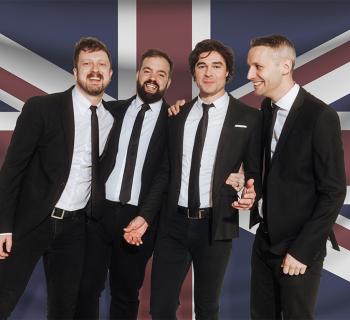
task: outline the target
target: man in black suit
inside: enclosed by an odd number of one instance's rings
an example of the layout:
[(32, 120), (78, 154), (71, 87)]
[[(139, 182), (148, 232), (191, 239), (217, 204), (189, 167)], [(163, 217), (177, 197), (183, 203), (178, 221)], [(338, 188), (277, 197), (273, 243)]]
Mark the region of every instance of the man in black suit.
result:
[(249, 66), (248, 79), (253, 83), (255, 93), (266, 97), (262, 104), (263, 123), (264, 166), (263, 189), (262, 220), (257, 231), (252, 253), (251, 288), (251, 318), (256, 319), (313, 319), (323, 260), (326, 253), (326, 242), (344, 200), (346, 189), (344, 162), (339, 119), (337, 113), (331, 108), (296, 84), (293, 79), (293, 72), (296, 56), (294, 45), (282, 35), (272, 35), (252, 40), (247, 60)]
[(173, 63), (167, 54), (157, 49), (149, 49), (143, 55), (136, 75), (137, 83), (137, 95), (125, 101), (118, 101), (110, 104), (108, 110), (113, 114), (115, 121), (108, 144), (106, 153), (101, 160), (102, 181), (106, 182), (106, 201), (101, 209), (101, 219), (97, 221), (93, 219), (88, 221), (87, 244), (88, 250), (80, 292), (76, 318), (85, 319), (99, 319), (99, 297), (103, 291), (108, 269), (111, 296), (110, 319), (137, 319), (139, 303), (139, 291), (143, 282), (146, 265), (153, 252), (157, 221), (153, 222), (143, 240), (143, 246), (136, 247), (129, 244), (123, 239), (124, 229), (136, 216), (149, 190), (166, 148), (167, 110), (168, 106), (163, 97), (171, 82)]
[[(110, 53), (104, 44), (95, 38), (83, 38), (75, 45), (74, 60), (74, 74), (76, 81), (75, 87), (63, 92), (40, 97), (33, 97), (26, 102), (18, 119), (0, 176), (0, 318), (5, 319), (10, 315), (26, 286), (38, 260), (43, 257), (44, 266), (47, 284), (48, 308), (47, 314), (49, 319), (68, 319), (73, 317), (82, 269), (85, 243), (85, 212), (90, 196), (93, 154), (98, 157), (98, 149), (102, 152), (114, 120), (112, 116), (103, 106), (102, 95), (112, 76)], [(99, 138), (99, 148), (97, 144), (91, 145), (91, 136)]]
[[(200, 91), (199, 96), (184, 106), (178, 116), (170, 118), (167, 132), (168, 152), (164, 160), (161, 171), (152, 187), (151, 191), (140, 211), (140, 219), (144, 221), (144, 225), (140, 225), (133, 220), (126, 230), (125, 237), (129, 243), (139, 244), (146, 226), (151, 224), (160, 205), (160, 196), (164, 190), (168, 191), (166, 204), (161, 215), (160, 227), (153, 259), (151, 298), (151, 314), (154, 319), (175, 319), (178, 305), (180, 289), (191, 264), (193, 262), (195, 311), (197, 319), (217, 319), (219, 311), (219, 299), (225, 272), (230, 256), (233, 238), (238, 236), (238, 208), (250, 208), (254, 201), (253, 178), (258, 193), (260, 186), (260, 115), (259, 111), (245, 105), (225, 92), (225, 84), (231, 79), (234, 70), (233, 51), (217, 40), (205, 40), (198, 43), (189, 57), (191, 72)], [(224, 182), (231, 172), (237, 172), (243, 162), (248, 187), (244, 190), (243, 199), (236, 201), (237, 192)]]

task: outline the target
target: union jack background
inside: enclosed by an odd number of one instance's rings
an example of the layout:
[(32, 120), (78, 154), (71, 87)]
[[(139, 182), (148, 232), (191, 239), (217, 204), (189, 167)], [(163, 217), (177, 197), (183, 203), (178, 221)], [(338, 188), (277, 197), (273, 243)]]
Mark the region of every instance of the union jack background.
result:
[[(0, 166), (3, 161), (18, 115), (25, 101), (31, 96), (63, 91), (75, 83), (72, 74), (72, 55), (75, 42), (82, 36), (96, 36), (107, 44), (113, 56), (114, 77), (107, 91), (106, 99), (127, 98), (135, 92), (135, 74), (138, 59), (145, 49), (155, 47), (165, 50), (175, 60), (175, 71), (171, 88), (166, 97), (171, 104), (178, 98), (189, 99), (196, 94), (187, 65), (187, 57), (194, 44), (206, 38), (215, 38), (233, 47), (236, 53), (237, 66), (235, 78), (226, 89), (252, 106), (259, 107), (260, 100), (252, 94), (253, 89), (246, 79), (247, 67), (245, 62), (250, 39), (256, 36), (273, 33), (281, 33), (290, 38), (295, 44), (297, 52), (295, 79), (309, 91), (336, 109), (340, 117), (345, 155), (348, 190), (345, 202), (335, 226), (336, 235), (341, 248), (340, 253), (329, 248), (324, 266), (316, 314), (317, 319), (348, 319), (350, 315), (349, 297), (350, 293), (350, 1), (346, 0), (279, 0), (258, 1), (247, 0), (60, 0), (0, 0)], [(221, 301), (221, 319), (249, 319), (249, 293), (250, 253), (255, 230), (248, 230), (248, 213), (240, 212), (240, 238), (234, 241), (231, 259), (226, 275)], [(34, 272), (27, 289), (11, 319), (45, 319), (45, 290), (43, 270), (40, 263)], [(178, 319), (189, 319), (193, 318), (192, 293), (192, 278), (190, 273), (183, 287)], [(148, 319), (149, 266), (141, 296), (140, 319)], [(101, 301), (101, 317), (107, 317), (108, 294), (107, 289)]]

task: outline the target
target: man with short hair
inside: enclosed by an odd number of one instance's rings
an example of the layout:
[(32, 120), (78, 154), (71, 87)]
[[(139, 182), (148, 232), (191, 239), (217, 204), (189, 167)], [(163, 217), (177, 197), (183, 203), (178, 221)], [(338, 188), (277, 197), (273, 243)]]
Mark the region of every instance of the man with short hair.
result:
[[(260, 115), (258, 110), (249, 107), (235, 99), (225, 91), (225, 84), (232, 78), (234, 70), (233, 51), (217, 40), (203, 40), (196, 45), (188, 58), (192, 75), (199, 89), (199, 96), (183, 106), (180, 113), (175, 117), (170, 118), (167, 132), (168, 152), (164, 159), (161, 171), (152, 187), (152, 190), (140, 210), (138, 219), (144, 219), (146, 224), (150, 224), (159, 206), (162, 193), (167, 190), (167, 200), (161, 215), (160, 227), (153, 259), (151, 297), (151, 314), (154, 319), (176, 319), (176, 314), (181, 286), (192, 262), (194, 275), (194, 298), (196, 319), (217, 319), (219, 312), (219, 300), (225, 272), (230, 257), (233, 238), (238, 236), (238, 209), (248, 209), (252, 207), (255, 197), (253, 186), (254, 180), (258, 194), (260, 187)], [(242, 162), (248, 182), (241, 200), (235, 201), (238, 193), (225, 182), (231, 172), (238, 172)], [(129, 243), (139, 244), (144, 230), (133, 222), (125, 230), (125, 237)]]
[(168, 105), (164, 99), (164, 94), (170, 85), (173, 63), (167, 54), (157, 49), (149, 49), (142, 56), (136, 76), (137, 94), (127, 100), (110, 103), (108, 110), (115, 116), (115, 121), (108, 144), (108, 148), (101, 161), (101, 176), (102, 182), (106, 182), (105, 189), (106, 200), (100, 209), (101, 219), (89, 219), (87, 231), (87, 251), (83, 277), (80, 290), (79, 301), (75, 317), (81, 319), (99, 319), (99, 298), (103, 290), (108, 270), (111, 296), (110, 313), (110, 319), (137, 319), (139, 303), (139, 291), (143, 282), (146, 265), (153, 252), (157, 223), (156, 219), (148, 224), (148, 232), (144, 237), (142, 246), (136, 247), (129, 244), (123, 239), (124, 229), (131, 220), (141, 228), (146, 228), (146, 223), (139, 218), (135, 218), (149, 191), (166, 148), (167, 109)]
[(263, 124), (264, 168), (263, 187), (262, 220), (256, 234), (252, 252), (251, 289), (251, 319), (313, 319), (323, 261), (326, 254), (326, 242), (344, 200), (346, 189), (344, 162), (339, 119), (337, 112), (296, 84), (293, 79), (293, 72), (296, 56), (294, 45), (286, 37), (279, 35), (271, 35), (252, 40), (247, 59), (249, 69), (247, 77), (253, 84), (255, 93), (266, 97), (262, 104)]
[(102, 96), (112, 77), (111, 56), (105, 44), (95, 38), (83, 38), (75, 45), (74, 60), (74, 76), (77, 84), (67, 91), (29, 99), (25, 104), (17, 122), (0, 175), (0, 319), (8, 318), (20, 298), (39, 259), (43, 257), (47, 285), (48, 305), (47, 317), (51, 319), (68, 319), (74, 316), (75, 307), (83, 263), (85, 243), (85, 223), (86, 213), (93, 215), (93, 205), (98, 199), (99, 190), (91, 190), (91, 183), (96, 183), (93, 178), (96, 160), (103, 150), (113, 122), (113, 117), (104, 107)]

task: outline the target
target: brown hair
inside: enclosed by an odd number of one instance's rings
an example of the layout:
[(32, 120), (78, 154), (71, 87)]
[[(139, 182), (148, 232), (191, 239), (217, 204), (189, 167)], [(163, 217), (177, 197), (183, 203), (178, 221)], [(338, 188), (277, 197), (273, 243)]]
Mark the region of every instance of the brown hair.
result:
[(231, 47), (226, 46), (221, 42), (217, 40), (211, 39), (206, 39), (196, 44), (195, 48), (192, 51), (189, 56), (189, 64), (192, 76), (194, 76), (195, 66), (199, 59), (199, 56), (204, 52), (209, 52), (216, 51), (224, 58), (228, 72), (228, 76), (226, 78), (226, 82), (229, 82), (233, 78), (234, 70), (234, 53)]
[(111, 67), (112, 66), (112, 62), (111, 55), (106, 45), (98, 39), (94, 37), (82, 37), (75, 45), (73, 63), (74, 63), (74, 67), (78, 67), (77, 66), (79, 55), (81, 51), (88, 52), (92, 52), (101, 50), (105, 52), (106, 52), (107, 55), (110, 62)]
[(146, 50), (142, 55), (140, 61), (139, 67), (140, 69), (142, 65), (144, 60), (147, 58), (154, 57), (159, 57), (163, 58), (169, 63), (170, 69), (169, 76), (171, 77), (173, 70), (173, 62), (169, 56), (164, 52), (158, 49), (153, 48)]

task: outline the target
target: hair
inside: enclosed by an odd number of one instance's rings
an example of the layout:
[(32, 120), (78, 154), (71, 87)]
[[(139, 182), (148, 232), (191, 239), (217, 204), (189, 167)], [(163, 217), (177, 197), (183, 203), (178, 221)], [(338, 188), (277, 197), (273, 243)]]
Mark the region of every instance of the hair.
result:
[(80, 52), (82, 51), (87, 52), (92, 52), (101, 50), (105, 52), (106, 52), (107, 55), (110, 62), (111, 67), (112, 65), (112, 60), (111, 55), (106, 45), (98, 39), (94, 37), (82, 37), (75, 45), (73, 63), (74, 63), (74, 67), (77, 67)]
[(226, 78), (226, 83), (232, 80), (234, 73), (234, 67), (235, 59), (233, 49), (227, 46), (226, 46), (221, 42), (217, 40), (211, 39), (206, 39), (196, 44), (195, 48), (192, 51), (189, 56), (189, 63), (190, 69), (192, 76), (194, 76), (196, 63), (198, 62), (200, 55), (204, 52), (209, 52), (209, 54), (214, 51), (218, 52), (224, 59), (225, 61), (228, 72), (228, 76)]
[(296, 52), (294, 44), (286, 37), (282, 35), (276, 34), (271, 34), (273, 35), (268, 35), (260, 37), (255, 38), (250, 41), (250, 48), (256, 47), (259, 46), (264, 46), (269, 47), (273, 49), (278, 49), (285, 48), (289, 49), (290, 55), (291, 60), (292, 58), (292, 66), (294, 69), (296, 57)]
[(142, 54), (139, 65), (139, 69), (140, 69), (143, 63), (143, 62), (146, 58), (155, 57), (159, 57), (163, 58), (168, 62), (170, 67), (169, 76), (171, 77), (173, 70), (173, 62), (169, 56), (168, 55), (168, 54), (158, 49), (152, 48), (147, 50)]

